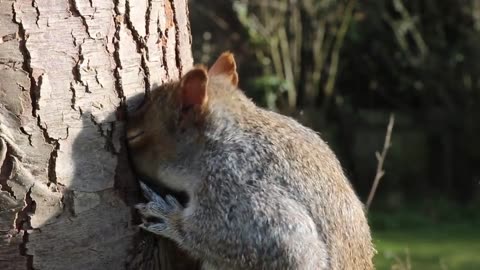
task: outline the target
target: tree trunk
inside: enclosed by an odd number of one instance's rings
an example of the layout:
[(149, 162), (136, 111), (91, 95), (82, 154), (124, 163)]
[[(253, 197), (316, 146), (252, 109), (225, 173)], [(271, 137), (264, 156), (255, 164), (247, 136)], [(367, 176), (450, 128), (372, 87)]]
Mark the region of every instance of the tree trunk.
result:
[(28, 0), (2, 0), (0, 4), (0, 246), (0, 269), (83, 269), (192, 269), (195, 262), (187, 258), (171, 242), (156, 238), (137, 229), (138, 219), (131, 206), (140, 200), (138, 186), (130, 170), (123, 138), (123, 115), (133, 104), (128, 98), (169, 80), (176, 78), (192, 66), (191, 41), (186, 0)]

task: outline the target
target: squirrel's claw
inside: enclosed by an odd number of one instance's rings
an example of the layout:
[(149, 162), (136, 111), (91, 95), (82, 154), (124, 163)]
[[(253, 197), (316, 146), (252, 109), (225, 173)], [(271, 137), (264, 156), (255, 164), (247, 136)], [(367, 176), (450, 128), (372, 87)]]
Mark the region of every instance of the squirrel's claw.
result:
[(162, 203), (154, 202), (153, 201), (146, 204), (138, 204), (135, 206), (139, 211), (142, 216), (147, 218), (151, 217), (159, 219), (167, 219), (171, 211), (169, 211), (166, 202)]
[[(143, 223), (139, 225), (140, 228), (158, 235), (160, 235), (174, 239), (177, 238), (178, 232), (175, 231), (176, 226), (175, 224), (176, 216), (180, 215), (183, 210), (183, 207), (176, 198), (170, 195), (166, 195), (164, 199), (150, 188), (144, 183), (140, 181), (140, 185), (145, 196), (150, 201), (147, 203), (141, 203), (134, 206), (139, 212), (141, 214)], [(153, 218), (157, 221), (152, 222), (147, 220), (147, 218)]]
[(164, 223), (144, 223), (139, 225), (139, 227), (142, 229), (158, 235), (163, 235), (167, 228), (168, 228), (166, 224)]
[(183, 207), (178, 200), (174, 197), (170, 195), (166, 195), (165, 200), (169, 207), (174, 211), (179, 211), (183, 210)]
[(149, 201), (162, 202), (164, 201), (162, 197), (160, 196), (146, 184), (142, 181), (139, 181), (143, 194)]
[[(180, 214), (181, 210), (175, 207), (170, 206), (167, 202), (160, 203), (152, 201), (146, 204), (138, 204), (135, 206), (139, 211), (142, 216), (142, 221), (143, 223), (138, 226), (142, 229), (158, 235), (162, 236), (178, 241), (181, 239), (179, 236), (180, 235), (176, 228), (177, 228), (176, 220), (175, 216)], [(156, 221), (148, 221), (147, 218), (154, 218)]]

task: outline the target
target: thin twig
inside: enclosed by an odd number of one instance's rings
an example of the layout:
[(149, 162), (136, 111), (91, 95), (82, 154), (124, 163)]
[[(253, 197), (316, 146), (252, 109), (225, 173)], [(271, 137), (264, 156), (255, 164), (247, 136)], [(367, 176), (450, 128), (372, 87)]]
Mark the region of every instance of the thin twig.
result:
[(339, 62), (340, 52), (344, 42), (345, 37), (350, 25), (353, 16), (352, 15), (356, 4), (356, 0), (350, 0), (347, 4), (344, 11), (344, 17), (342, 21), (336, 37), (333, 49), (332, 49), (330, 66), (328, 72), (328, 76), (324, 92), (328, 99), (333, 95), (337, 74)]
[(289, 41), (287, 35), (285, 27), (281, 27), (278, 31), (279, 42), (283, 63), (284, 76), (288, 86), (287, 90), (288, 92), (288, 101), (289, 109), (292, 110), (294, 109), (296, 105), (297, 91), (295, 87), (294, 81), (293, 66), (291, 62), (292, 59), (291, 54), (291, 50), (290, 45), (293, 45)]
[(375, 176), (372, 187), (369, 194), (366, 204), (367, 211), (370, 207), (378, 186), (381, 178), (384, 176), (385, 172), (383, 168), (384, 162), (386, 158), (387, 153), (391, 145), (391, 137), (394, 124), (394, 116), (395, 115), (391, 114), (387, 128), (384, 144), (383, 149), (381, 154), (377, 152), (374, 154), (376, 154), (377, 162), (377, 167)]
[(197, 9), (200, 13), (204, 15), (208, 18), (215, 24), (224, 31), (229, 30), (230, 26), (228, 22), (216, 14), (215, 13), (212, 9), (204, 8), (202, 5), (198, 4), (197, 5), (193, 5), (192, 4), (193, 8)]
[(412, 269), (410, 255), (408, 247), (406, 248), (405, 249), (405, 260), (404, 260), (399, 256), (395, 256), (394, 259), (397, 262), (391, 266), (391, 270), (410, 270)]

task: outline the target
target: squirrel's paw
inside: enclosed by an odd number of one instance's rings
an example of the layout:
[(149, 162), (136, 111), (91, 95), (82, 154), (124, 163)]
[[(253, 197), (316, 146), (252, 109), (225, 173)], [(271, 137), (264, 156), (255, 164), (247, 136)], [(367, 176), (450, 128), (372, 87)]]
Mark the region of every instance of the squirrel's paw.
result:
[[(140, 182), (144, 194), (150, 202), (144, 204), (142, 203), (135, 206), (139, 211), (142, 216), (143, 223), (139, 226), (143, 229), (151, 232), (155, 234), (175, 239), (179, 236), (178, 235), (175, 222), (178, 221), (184, 208), (172, 195), (166, 195), (165, 199), (156, 193), (143, 183)], [(147, 221), (146, 218), (153, 218), (154, 221)]]

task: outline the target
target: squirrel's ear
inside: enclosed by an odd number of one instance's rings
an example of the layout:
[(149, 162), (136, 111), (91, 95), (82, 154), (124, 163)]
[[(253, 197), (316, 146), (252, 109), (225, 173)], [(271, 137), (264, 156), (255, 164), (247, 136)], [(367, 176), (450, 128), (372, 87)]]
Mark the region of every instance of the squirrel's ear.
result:
[(236, 69), (236, 65), (235, 60), (233, 54), (227, 51), (221, 54), (216, 61), (211, 67), (208, 72), (208, 75), (211, 76), (223, 74), (229, 77), (233, 85), (237, 86), (238, 84), (238, 75)]
[(206, 69), (202, 66), (198, 66), (193, 69), (183, 76), (180, 82), (180, 87), (181, 93), (180, 97), (182, 106), (183, 109), (192, 107), (203, 106), (207, 101), (207, 84), (208, 80), (207, 73)]

